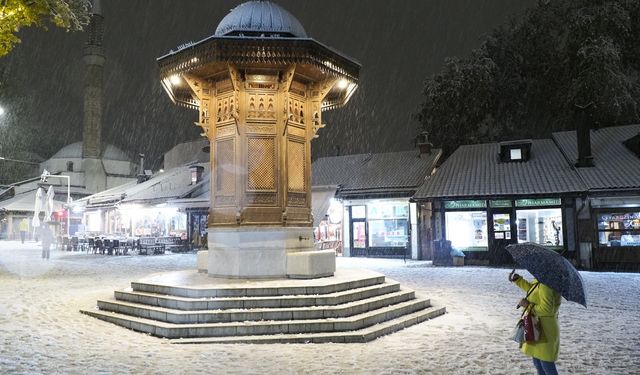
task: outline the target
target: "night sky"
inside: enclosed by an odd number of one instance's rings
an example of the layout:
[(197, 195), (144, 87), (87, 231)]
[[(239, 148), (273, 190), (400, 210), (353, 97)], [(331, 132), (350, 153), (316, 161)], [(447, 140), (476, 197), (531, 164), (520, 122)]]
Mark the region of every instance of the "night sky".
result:
[[(410, 118), (421, 102), (423, 81), (429, 76), (438, 72), (447, 56), (464, 56), (479, 45), (484, 35), (509, 17), (519, 15), (531, 1), (495, 0), (319, 0), (315, 1), (281, 0), (277, 2), (299, 19), (309, 36), (359, 61), (362, 65), (359, 88), (346, 107), (325, 113), (323, 120), (327, 125), (312, 145), (314, 157), (334, 155), (339, 147), (341, 154), (406, 150), (412, 148), (419, 124)], [(159, 168), (162, 154), (178, 143), (199, 138), (200, 131), (192, 123), (197, 120), (197, 112), (174, 105), (161, 87), (155, 59), (187, 41), (198, 41), (213, 34), (219, 21), (241, 1), (215, 0), (104, 0), (106, 65), (104, 79), (103, 142), (111, 143), (135, 155), (140, 152), (147, 154), (147, 161)], [(39, 29), (24, 29), (19, 35), (23, 41), (7, 56), (0, 59), (0, 67), (6, 67), (10, 85), (18, 86), (23, 95), (29, 98), (27, 112), (19, 120), (36, 127), (55, 140), (53, 150), (40, 149), (40, 155), (46, 159), (61, 146), (81, 140), (84, 65), (82, 61), (83, 33), (70, 33), (51, 27), (48, 32)], [(34, 134), (32, 150), (38, 152), (40, 134)], [(4, 108), (10, 114), (12, 108)]]

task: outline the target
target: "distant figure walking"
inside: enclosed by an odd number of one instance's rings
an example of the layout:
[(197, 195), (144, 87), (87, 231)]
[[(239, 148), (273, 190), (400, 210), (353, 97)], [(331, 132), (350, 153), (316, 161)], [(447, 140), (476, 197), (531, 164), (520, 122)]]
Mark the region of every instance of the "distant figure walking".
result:
[(55, 243), (55, 239), (53, 234), (51, 230), (48, 225), (44, 224), (41, 227), (40, 236), (41, 234), (42, 255), (42, 259), (50, 259), (50, 248), (53, 243)]
[(27, 232), (28, 232), (29, 228), (29, 224), (27, 219), (25, 218), (20, 222), (19, 226), (19, 230), (20, 234), (21, 242), (22, 243), (24, 244)]

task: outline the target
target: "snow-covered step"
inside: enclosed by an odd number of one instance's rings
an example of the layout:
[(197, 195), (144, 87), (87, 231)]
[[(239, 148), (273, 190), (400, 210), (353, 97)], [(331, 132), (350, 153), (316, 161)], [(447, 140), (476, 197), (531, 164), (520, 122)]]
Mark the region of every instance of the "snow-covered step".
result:
[(179, 324), (163, 322), (145, 318), (141, 318), (118, 313), (98, 310), (81, 310), (82, 313), (134, 330), (151, 334), (159, 337), (172, 338), (183, 338), (233, 336), (263, 335), (352, 331), (361, 329), (422, 310), (430, 309), (430, 301), (425, 299), (415, 299), (408, 301), (343, 318), (279, 321), (260, 321), (190, 324)]
[(98, 306), (100, 310), (113, 312), (167, 322), (183, 324), (198, 323), (206, 323), (244, 321), (317, 319), (346, 317), (411, 300), (415, 298), (415, 293), (411, 290), (402, 290), (338, 305), (284, 308), (227, 309), (221, 310), (194, 310), (189, 311), (172, 309), (122, 301), (98, 301)]
[(377, 275), (375, 276), (365, 277), (346, 281), (336, 282), (327, 281), (323, 284), (321, 278), (318, 284), (303, 285), (299, 286), (276, 285), (269, 287), (257, 285), (239, 286), (222, 286), (213, 288), (203, 287), (190, 287), (167, 285), (145, 282), (131, 282), (131, 286), (134, 291), (176, 296), (194, 298), (229, 297), (246, 297), (269, 296), (296, 295), (322, 295), (384, 283), (385, 279), (384, 275)]
[(296, 334), (282, 334), (251, 336), (236, 336), (170, 339), (169, 342), (173, 344), (209, 344), (213, 343), (228, 344), (240, 343), (253, 344), (290, 343), (359, 343), (371, 341), (381, 336), (386, 335), (439, 316), (446, 313), (446, 308), (442, 307), (430, 307), (425, 309), (405, 315), (368, 327), (353, 331), (343, 332), (304, 333)]
[(319, 295), (290, 295), (247, 297), (210, 297), (194, 298), (135, 291), (115, 291), (114, 295), (116, 300), (181, 310), (206, 310), (229, 309), (274, 308), (337, 305), (398, 291), (400, 290), (400, 283), (387, 279), (384, 283)]
[[(401, 288), (399, 283), (386, 279), (384, 275), (368, 270), (338, 269), (332, 277), (302, 280), (298, 279), (243, 280), (214, 278), (189, 270), (174, 271), (152, 275), (131, 284), (132, 290), (114, 292), (114, 300), (100, 300), (97, 307), (80, 311), (85, 314), (131, 329), (170, 339), (209, 338), (236, 337), (242, 343), (245, 336), (267, 337), (271, 336), (296, 335), (283, 339), (273, 339), (285, 342), (314, 342), (331, 341), (342, 342), (365, 341), (444, 313), (444, 308), (432, 308), (429, 299), (416, 297), (413, 291)], [(396, 322), (370, 331), (364, 329), (392, 320)], [(264, 337), (262, 342), (271, 342)], [(412, 316), (405, 320), (402, 316)]]

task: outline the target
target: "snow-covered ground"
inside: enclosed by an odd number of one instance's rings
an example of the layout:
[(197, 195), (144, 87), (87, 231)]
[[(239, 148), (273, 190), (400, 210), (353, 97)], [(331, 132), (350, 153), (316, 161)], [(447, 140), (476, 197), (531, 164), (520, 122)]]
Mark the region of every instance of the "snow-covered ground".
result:
[[(195, 254), (179, 254), (117, 257), (53, 251), (50, 261), (41, 260), (38, 244), (0, 241), (0, 374), (191, 374), (200, 373), (223, 374), (534, 374), (529, 358), (518, 352), (517, 344), (507, 338), (520, 313), (514, 307), (523, 294), (506, 280), (509, 270), (477, 267), (448, 268), (432, 267), (426, 262), (353, 258), (338, 258), (338, 268), (366, 268), (380, 272), (431, 299), (434, 304), (447, 306), (448, 314), (364, 344), (186, 345), (172, 345), (161, 339), (135, 332), (80, 314), (79, 309), (94, 306), (97, 299), (111, 298), (114, 290), (129, 287), (129, 282), (157, 272), (195, 268)], [(589, 309), (564, 301), (560, 310), (561, 350), (558, 366), (561, 374), (640, 374), (640, 274), (583, 272), (588, 292)]]

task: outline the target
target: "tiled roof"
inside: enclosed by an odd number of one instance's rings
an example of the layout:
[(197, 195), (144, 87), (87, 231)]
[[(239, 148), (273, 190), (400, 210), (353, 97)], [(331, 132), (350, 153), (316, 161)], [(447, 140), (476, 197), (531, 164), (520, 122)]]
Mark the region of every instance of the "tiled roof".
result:
[(391, 193), (401, 192), (410, 196), (424, 181), (426, 176), (430, 175), (441, 154), (441, 150), (434, 148), (430, 154), (420, 154), (418, 150), (386, 153), (349, 155), (319, 158), (312, 164), (312, 180), (313, 186), (330, 185), (341, 185), (337, 196), (344, 196), (362, 194)]
[(452, 198), (467, 198), (487, 196), (526, 196), (552, 194), (573, 193), (585, 190), (578, 176), (551, 139), (532, 140), (530, 160), (523, 162), (499, 162), (500, 145), (496, 143), (461, 146), (438, 168), (437, 172), (426, 181), (413, 197), (415, 199)]
[[(622, 142), (640, 134), (640, 125), (630, 125), (626, 126), (609, 127), (591, 131), (591, 148), (595, 167), (588, 167), (576, 168), (589, 190), (597, 189), (612, 190), (619, 189), (640, 188), (640, 158), (625, 146)], [(578, 156), (575, 131), (553, 133), (554, 139), (571, 162), (575, 162)]]

